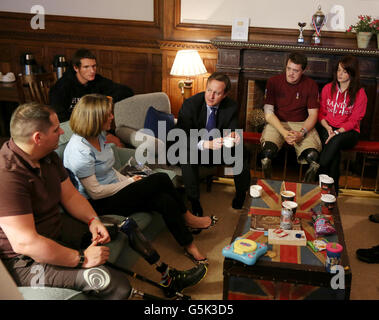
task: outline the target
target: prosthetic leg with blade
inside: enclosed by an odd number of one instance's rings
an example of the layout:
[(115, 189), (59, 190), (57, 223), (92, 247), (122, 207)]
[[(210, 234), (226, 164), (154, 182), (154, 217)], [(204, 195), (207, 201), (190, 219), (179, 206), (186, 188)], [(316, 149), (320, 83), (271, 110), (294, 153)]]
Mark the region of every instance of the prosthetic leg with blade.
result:
[[(103, 223), (107, 228), (111, 236), (116, 236), (118, 231), (120, 231), (127, 235), (131, 248), (141, 255), (149, 264), (156, 265), (156, 269), (161, 272), (164, 272), (168, 267), (165, 263), (157, 264), (160, 259), (158, 252), (154, 249), (149, 240), (147, 240), (139, 228), (137, 224), (133, 219), (128, 217), (118, 225), (113, 221), (102, 217), (101, 219)], [(151, 280), (125, 268), (117, 266), (108, 262), (107, 264), (113, 268), (122, 271), (131, 276), (142, 281), (146, 282), (163, 290), (164, 293), (167, 298), (173, 298), (186, 300), (191, 299), (191, 297), (182, 293), (173, 286), (166, 286)], [(145, 299), (157, 299), (157, 297), (145, 294), (135, 289), (132, 289), (132, 294), (139, 296)]]

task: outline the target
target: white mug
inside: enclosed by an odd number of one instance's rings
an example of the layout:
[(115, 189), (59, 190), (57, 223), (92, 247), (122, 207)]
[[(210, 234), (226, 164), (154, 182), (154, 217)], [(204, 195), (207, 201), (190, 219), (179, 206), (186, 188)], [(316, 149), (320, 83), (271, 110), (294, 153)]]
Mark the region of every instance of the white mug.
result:
[(225, 137), (227, 138), (223, 138), (223, 142), (224, 146), (228, 148), (232, 148), (233, 147), (235, 143), (235, 139), (231, 137)]
[(250, 187), (250, 193), (251, 197), (256, 198), (261, 197), (263, 189), (262, 186), (258, 185), (253, 185), (251, 186)]

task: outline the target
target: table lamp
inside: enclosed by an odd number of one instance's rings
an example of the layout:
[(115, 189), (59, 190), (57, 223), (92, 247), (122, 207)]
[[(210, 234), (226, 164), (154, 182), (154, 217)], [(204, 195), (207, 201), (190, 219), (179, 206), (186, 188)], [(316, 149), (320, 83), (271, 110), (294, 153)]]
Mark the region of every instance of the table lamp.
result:
[(179, 81), (179, 87), (181, 90), (182, 95), (184, 99), (189, 98), (192, 94), (192, 88), (193, 80), (189, 77), (196, 76), (202, 74), (207, 73), (207, 71), (198, 52), (195, 50), (179, 50), (176, 55), (175, 59), (170, 72), (170, 75), (179, 76), (185, 76), (186, 78), (183, 82), (183, 80)]

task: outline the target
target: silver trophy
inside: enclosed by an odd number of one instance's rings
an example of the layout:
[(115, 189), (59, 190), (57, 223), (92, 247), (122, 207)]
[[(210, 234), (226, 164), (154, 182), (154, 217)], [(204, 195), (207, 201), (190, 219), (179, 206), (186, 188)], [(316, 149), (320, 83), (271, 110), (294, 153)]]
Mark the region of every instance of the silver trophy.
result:
[(298, 25), (300, 28), (300, 33), (298, 38), (297, 41), (298, 44), (304, 44), (303, 29), (306, 25), (305, 21), (304, 23), (299, 22)]
[(326, 17), (321, 10), (321, 6), (319, 4), (318, 9), (318, 10), (312, 17), (312, 23), (314, 30), (315, 28), (315, 32), (312, 36), (311, 43), (311, 45), (321, 45), (321, 29), (326, 22)]

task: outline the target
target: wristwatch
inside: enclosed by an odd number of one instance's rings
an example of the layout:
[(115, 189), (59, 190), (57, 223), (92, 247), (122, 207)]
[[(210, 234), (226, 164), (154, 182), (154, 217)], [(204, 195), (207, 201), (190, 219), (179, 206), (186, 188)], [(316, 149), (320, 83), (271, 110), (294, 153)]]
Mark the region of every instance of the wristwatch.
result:
[(300, 132), (302, 133), (303, 137), (304, 139), (306, 135), (307, 135), (308, 131), (307, 129), (303, 127), (304, 128), (301, 128)]
[(78, 249), (79, 255), (79, 261), (76, 267), (77, 268), (81, 268), (84, 262), (85, 262), (85, 258), (84, 251), (80, 249), (79, 251)]
[(338, 130), (334, 130), (334, 132), (337, 136), (340, 132)]

